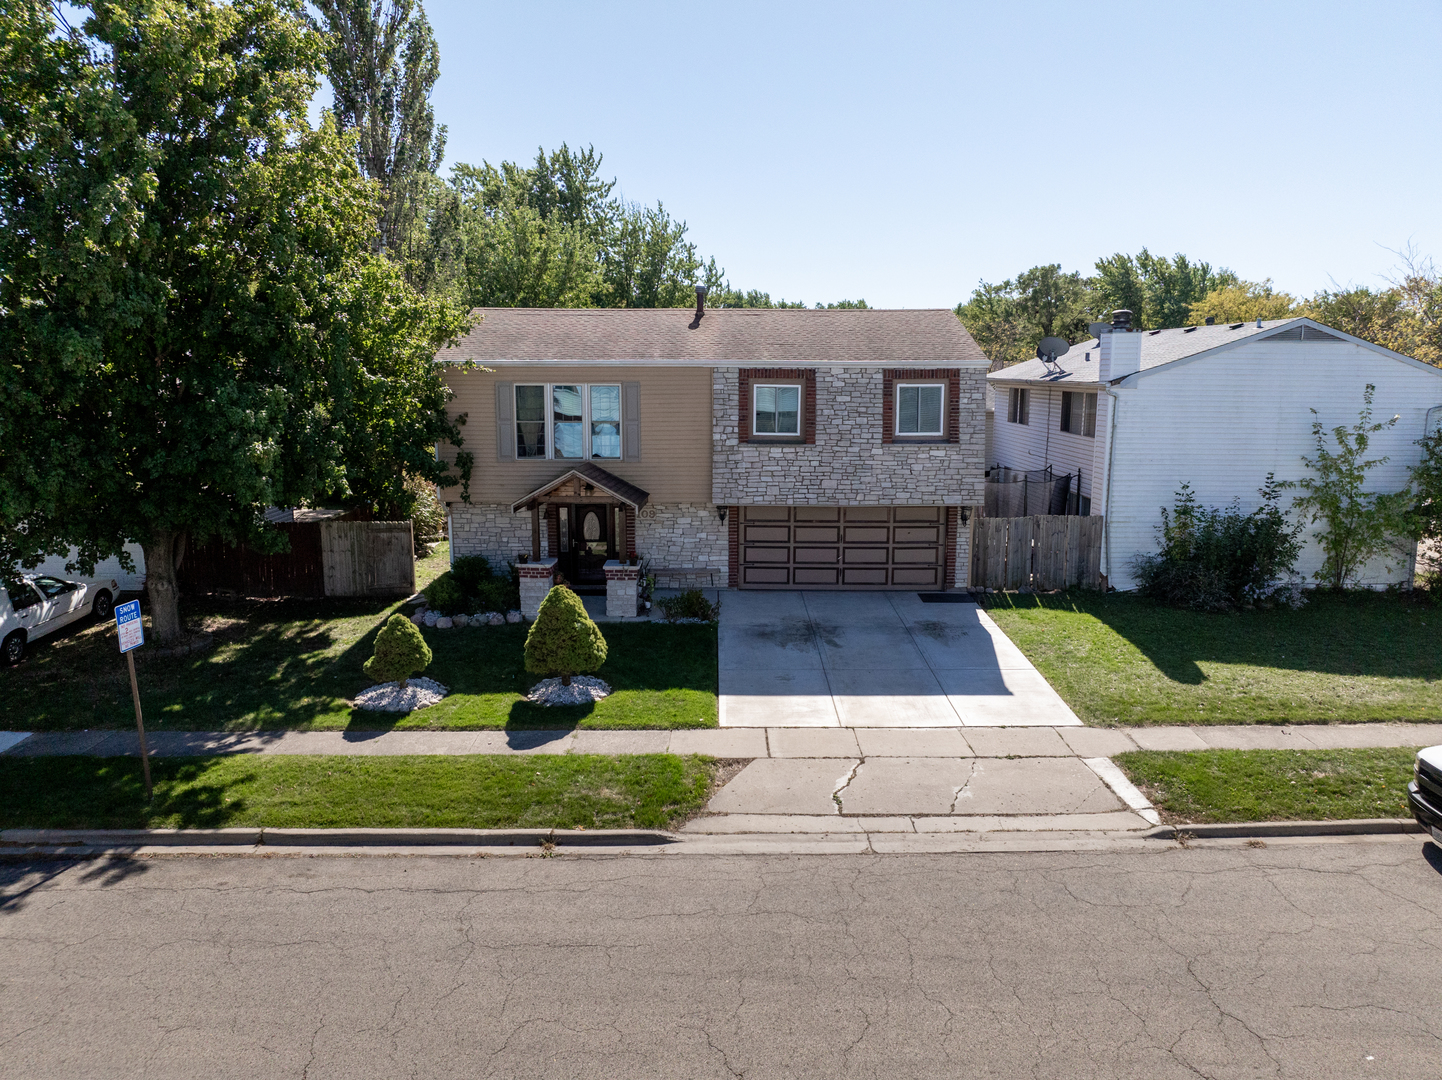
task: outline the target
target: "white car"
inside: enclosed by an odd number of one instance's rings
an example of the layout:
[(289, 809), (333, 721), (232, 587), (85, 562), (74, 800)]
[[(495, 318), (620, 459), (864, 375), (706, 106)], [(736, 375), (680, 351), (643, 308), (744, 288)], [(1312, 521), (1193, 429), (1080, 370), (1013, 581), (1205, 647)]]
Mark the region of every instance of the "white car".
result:
[(91, 584), (66, 580), (46, 574), (22, 575), (13, 593), (0, 584), (0, 661), (6, 664), (16, 664), (23, 658), (26, 644), (90, 614), (102, 620), (110, 617), (114, 598), (119, 590), (116, 580)]

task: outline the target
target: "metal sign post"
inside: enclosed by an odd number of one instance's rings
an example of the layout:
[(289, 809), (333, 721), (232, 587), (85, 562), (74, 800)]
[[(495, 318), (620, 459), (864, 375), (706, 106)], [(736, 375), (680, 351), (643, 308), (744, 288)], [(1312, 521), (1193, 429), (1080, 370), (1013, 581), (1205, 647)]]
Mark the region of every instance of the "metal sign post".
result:
[(152, 798), (153, 794), (145, 732), (132, 651), (144, 644), (143, 626), (139, 600), (134, 600), (114, 608), (118, 631), (120, 650), (126, 656), (135, 711), (143, 772), (148, 800)]

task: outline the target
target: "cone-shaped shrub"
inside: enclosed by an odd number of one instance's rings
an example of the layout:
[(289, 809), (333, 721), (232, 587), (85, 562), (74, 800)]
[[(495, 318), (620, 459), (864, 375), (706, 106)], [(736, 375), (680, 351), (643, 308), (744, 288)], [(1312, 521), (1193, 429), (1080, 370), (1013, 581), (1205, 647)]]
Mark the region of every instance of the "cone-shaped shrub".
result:
[(364, 663), (365, 674), (377, 683), (396, 682), (405, 687), (408, 678), (423, 671), (432, 660), (432, 653), (418, 627), (403, 615), (394, 614), (381, 629), (376, 638), (374, 656)]
[(607, 644), (599, 628), (587, 614), (579, 597), (562, 584), (551, 589), (541, 604), (535, 621), (530, 628), (525, 645), (525, 665), (528, 672), (548, 677), (560, 677), (564, 685), (569, 685), (572, 676), (597, 671), (607, 658)]

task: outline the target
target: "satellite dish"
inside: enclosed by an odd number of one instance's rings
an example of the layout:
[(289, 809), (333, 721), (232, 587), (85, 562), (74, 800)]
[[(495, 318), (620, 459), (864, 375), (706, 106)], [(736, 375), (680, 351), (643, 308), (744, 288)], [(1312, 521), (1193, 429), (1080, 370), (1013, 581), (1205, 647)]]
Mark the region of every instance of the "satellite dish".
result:
[(1042, 339), (1037, 348), (1037, 355), (1041, 358), (1054, 361), (1056, 357), (1063, 355), (1069, 351), (1070, 346), (1066, 340), (1060, 337), (1050, 336)]
[(1088, 329), (1091, 337), (1100, 339), (1101, 334), (1111, 328), (1111, 323), (1102, 321), (1089, 323)]

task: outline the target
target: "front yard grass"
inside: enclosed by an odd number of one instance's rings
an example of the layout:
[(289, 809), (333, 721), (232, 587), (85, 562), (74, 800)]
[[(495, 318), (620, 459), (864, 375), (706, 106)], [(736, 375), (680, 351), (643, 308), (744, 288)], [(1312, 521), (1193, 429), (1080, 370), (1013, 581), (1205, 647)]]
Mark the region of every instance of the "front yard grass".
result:
[(1442, 611), (1423, 600), (1393, 594), (1313, 592), (1302, 609), (1211, 614), (1170, 609), (1131, 594), (1082, 591), (1052, 595), (988, 595), (987, 612), (1035, 665), (1084, 722), (1097, 725), (1297, 723), (1387, 721), (1436, 721), (1442, 717), (1442, 648), (1437, 647)]
[[(370, 684), (361, 666), (372, 655), (376, 631), (402, 605), (391, 601), (322, 599), (245, 600), (199, 597), (182, 601), (182, 615), (189, 625), (212, 632), (216, 645), (206, 654), (175, 659), (157, 659), (143, 647), (136, 653), (139, 683), (148, 730), (245, 730), (263, 728), (334, 730), (545, 728), (641, 729), (715, 727), (717, 718), (717, 649), (714, 625), (603, 624), (610, 657), (598, 673), (616, 692), (592, 706), (541, 708), (522, 699), (539, 678), (524, 672), (523, 649), (527, 625), (422, 630), (435, 655), (426, 675), (449, 687), (451, 695), (438, 705), (407, 715), (354, 711), (348, 700)], [(5, 701), (3, 728), (30, 731), (130, 728), (135, 724), (125, 663), (117, 648), (113, 623), (85, 623), (34, 644), (21, 666), (0, 670), (0, 691)], [(417, 567), (418, 581), (444, 560), (444, 549)]]
[(1403, 748), (1335, 750), (1218, 750), (1175, 752), (1134, 751), (1117, 755), (1113, 760), (1156, 806), (1165, 822), (1170, 824), (1302, 820), (1338, 820), (1368, 818), (1409, 818), (1405, 788), (1412, 776), (1414, 750)]
[(139, 760), (124, 758), (66, 757), (0, 758), (0, 828), (19, 828), (418, 827), (514, 828), (670, 828), (680, 824), (704, 804), (716, 766), (711, 758), (659, 754), (612, 757), (592, 755), (502, 756), (293, 757), (240, 755), (199, 759), (152, 758), (154, 801), (147, 806)]

